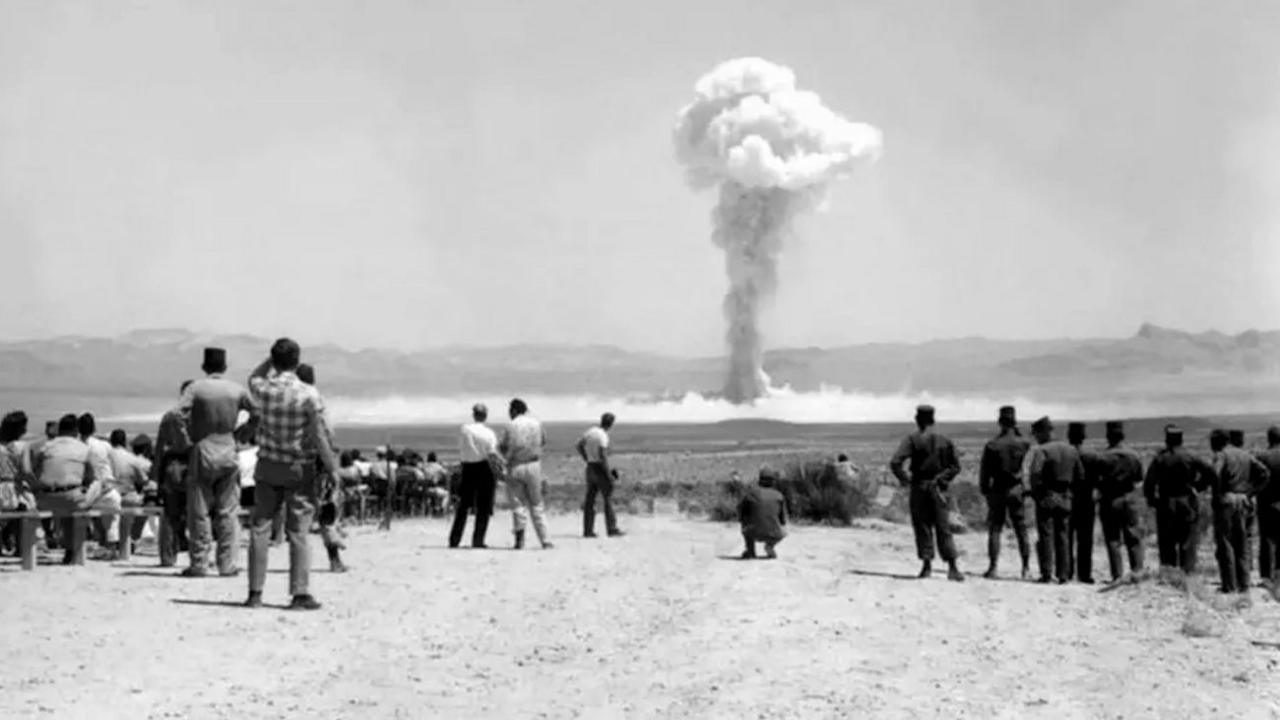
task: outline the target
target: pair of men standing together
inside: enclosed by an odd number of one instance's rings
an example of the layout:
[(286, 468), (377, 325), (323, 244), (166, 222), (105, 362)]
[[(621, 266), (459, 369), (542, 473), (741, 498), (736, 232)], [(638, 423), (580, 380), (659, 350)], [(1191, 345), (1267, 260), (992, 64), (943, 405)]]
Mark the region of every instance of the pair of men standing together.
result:
[[(194, 577), (206, 576), (208, 548), (216, 536), (218, 572), (225, 577), (239, 574), (235, 563), (239, 478), (239, 459), (235, 437), (240, 411), (247, 411), (259, 442), (258, 461), (256, 465), (249, 564), (249, 607), (261, 606), (272, 522), (282, 504), (286, 509), (286, 533), (290, 547), (290, 590), (293, 609), (316, 609), (320, 607), (308, 590), (310, 558), (307, 537), (316, 508), (317, 474), (320, 468), (332, 475), (338, 471), (323, 403), (315, 387), (299, 378), (301, 350), (297, 343), (284, 337), (272, 345), (269, 357), (250, 374), (247, 389), (224, 376), (227, 366), (225, 349), (207, 347), (202, 368), (208, 376), (185, 387), (180, 404), (161, 425), (187, 444), (185, 477), (175, 478), (186, 486), (191, 566), (182, 574)], [(211, 532), (216, 521), (218, 533)]]
[[(482, 402), (472, 407), (472, 422), (462, 426), (460, 439), (461, 481), (458, 491), (459, 498), (449, 537), (449, 547), (460, 547), (469, 512), (475, 511), (471, 547), (484, 548), (489, 519), (493, 513), (497, 478), (504, 477), (515, 507), (512, 515), (515, 549), (524, 548), (526, 528), (530, 518), (542, 547), (548, 549), (554, 547), (547, 534), (543, 499), (543, 482), (541, 459), (546, 443), (546, 435), (541, 423), (529, 413), (525, 402), (517, 397), (508, 404), (511, 421), (500, 442), (494, 431), (485, 424), (488, 416), (487, 408)], [(620, 536), (611, 499), (616, 472), (608, 464), (609, 431), (614, 423), (614, 416), (606, 412), (598, 426), (587, 431), (577, 445), (577, 450), (586, 463), (587, 496), (584, 505), (584, 537), (594, 537), (595, 496), (602, 495), (609, 536)]]

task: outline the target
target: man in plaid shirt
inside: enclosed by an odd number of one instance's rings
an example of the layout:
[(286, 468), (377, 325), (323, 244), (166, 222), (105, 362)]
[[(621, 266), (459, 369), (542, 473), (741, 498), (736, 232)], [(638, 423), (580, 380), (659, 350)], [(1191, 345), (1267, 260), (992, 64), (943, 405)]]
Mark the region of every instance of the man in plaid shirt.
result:
[(308, 592), (310, 556), (307, 541), (317, 503), (317, 459), (326, 472), (335, 473), (337, 466), (324, 422), (324, 404), (317, 390), (301, 381), (297, 374), (301, 351), (297, 343), (282, 337), (273, 344), (269, 357), (250, 376), (248, 385), (260, 413), (258, 432), (258, 461), (255, 472), (255, 504), (253, 508), (249, 566), (249, 597), (245, 604), (250, 607), (261, 607), (266, 574), (272, 520), (282, 503), (286, 508), (286, 533), (290, 550), (290, 577), (291, 609), (315, 610), (321, 606)]

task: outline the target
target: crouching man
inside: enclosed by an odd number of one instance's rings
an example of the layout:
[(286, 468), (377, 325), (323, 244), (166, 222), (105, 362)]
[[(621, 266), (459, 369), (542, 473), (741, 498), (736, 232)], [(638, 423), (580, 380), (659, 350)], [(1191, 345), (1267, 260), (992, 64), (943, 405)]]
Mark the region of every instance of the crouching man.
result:
[(767, 559), (776, 559), (775, 546), (786, 537), (787, 516), (784, 497), (776, 488), (778, 477), (770, 468), (760, 470), (758, 487), (747, 487), (738, 507), (739, 518), (745, 545), (741, 559), (756, 559), (756, 542), (763, 542)]

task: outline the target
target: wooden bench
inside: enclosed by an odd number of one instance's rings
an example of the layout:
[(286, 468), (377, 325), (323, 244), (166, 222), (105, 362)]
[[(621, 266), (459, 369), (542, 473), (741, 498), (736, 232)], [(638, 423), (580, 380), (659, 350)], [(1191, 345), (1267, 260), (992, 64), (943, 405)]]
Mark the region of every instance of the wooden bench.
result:
[(78, 511), (67, 514), (47, 511), (0, 511), (0, 521), (20, 520), (20, 531), (19, 544), (22, 569), (34, 570), (36, 563), (35, 550), (36, 530), (39, 523), (47, 519), (63, 520), (72, 519), (72, 537), (63, 540), (70, 543), (69, 547), (73, 564), (81, 565), (85, 564), (85, 545), (88, 521), (104, 517), (119, 517), (120, 536), (118, 551), (120, 558), (126, 560), (131, 557), (131, 538), (132, 519), (139, 517), (160, 517), (164, 509), (154, 506), (126, 507), (117, 510), (100, 510)]

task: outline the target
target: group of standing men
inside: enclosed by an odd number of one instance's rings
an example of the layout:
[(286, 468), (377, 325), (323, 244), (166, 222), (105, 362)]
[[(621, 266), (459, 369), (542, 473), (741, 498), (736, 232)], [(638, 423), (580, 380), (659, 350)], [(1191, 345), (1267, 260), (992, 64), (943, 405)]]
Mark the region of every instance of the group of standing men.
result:
[[(1244, 432), (1212, 430), (1209, 440), (1212, 458), (1205, 460), (1183, 447), (1183, 432), (1173, 424), (1165, 427), (1165, 445), (1144, 470), (1142, 457), (1126, 444), (1123, 422), (1106, 422), (1106, 448), (1098, 451), (1085, 449), (1085, 424), (1069, 423), (1066, 442), (1053, 439), (1054, 425), (1046, 416), (1031, 425), (1032, 442), (1018, 430), (1015, 407), (1005, 406), (998, 411), (999, 434), (984, 446), (979, 469), (979, 487), (988, 504), (988, 578), (996, 578), (1004, 525), (1012, 525), (1020, 552), (1022, 578), (1031, 577), (1026, 499), (1032, 499), (1037, 535), (1035, 546), (1041, 583), (1094, 582), (1092, 563), (1095, 518), (1101, 523), (1112, 581), (1124, 576), (1126, 555), (1131, 573), (1143, 570), (1144, 556), (1138, 492), (1156, 512), (1160, 565), (1195, 571), (1202, 493), (1210, 493), (1216, 553), (1223, 592), (1247, 592), (1251, 560), (1250, 538), (1255, 518), (1258, 526), (1260, 571), (1264, 580), (1276, 580), (1280, 527), (1280, 436), (1280, 427), (1271, 427), (1267, 434), (1269, 448), (1255, 455), (1243, 449)], [(911, 488), (910, 507), (922, 577), (929, 575), (935, 547), (949, 566), (949, 579), (964, 580), (956, 565), (956, 552), (950, 526), (946, 489), (961, 469), (952, 441), (934, 431), (934, 409), (928, 405), (917, 408), (917, 431), (904, 439), (889, 466), (896, 477)]]
[[(161, 537), (161, 565), (174, 565), (186, 524), (190, 565), (182, 574), (189, 577), (207, 576), (209, 547), (216, 544), (217, 574), (229, 578), (240, 574), (236, 561), (241, 478), (238, 446), (247, 440), (257, 445), (249, 561), (249, 607), (261, 607), (272, 524), (283, 506), (290, 554), (290, 609), (317, 609), (319, 604), (309, 592), (309, 553), (307, 538), (320, 498), (324, 478), (335, 478), (339, 470), (322, 398), (314, 385), (314, 370), (300, 363), (301, 347), (286, 337), (273, 343), (269, 356), (248, 377), (247, 388), (224, 376), (228, 368), (225, 349), (205, 348), (203, 368), (206, 378), (182, 384), (180, 404), (163, 417), (157, 439), (154, 473), (164, 498), (167, 531)], [(331, 562), (341, 568), (336, 547), (327, 541)], [(241, 412), (248, 413), (248, 423), (239, 424)]]
[[(485, 541), (490, 518), (493, 514), (498, 479), (504, 480), (513, 508), (514, 547), (522, 550), (530, 518), (541, 546), (546, 550), (554, 547), (547, 534), (544, 499), (545, 489), (541, 460), (547, 442), (544, 427), (531, 413), (523, 400), (516, 398), (509, 401), (508, 412), (511, 421), (500, 438), (487, 424), (488, 408), (481, 402), (472, 407), (472, 422), (462, 425), (460, 432), (461, 479), (457, 492), (458, 498), (449, 537), (449, 546), (456, 549), (461, 545), (469, 512), (475, 516), (471, 541), (472, 548), (487, 548)], [(609, 432), (616, 419), (612, 413), (604, 413), (599, 424), (586, 431), (575, 447), (585, 463), (586, 495), (583, 505), (583, 536), (595, 538), (595, 506), (598, 495), (603, 502), (607, 534), (611, 537), (622, 536), (612, 503), (613, 484), (619, 475), (609, 464)]]

